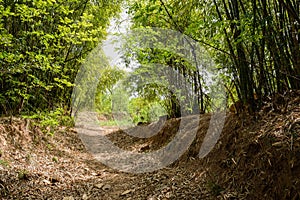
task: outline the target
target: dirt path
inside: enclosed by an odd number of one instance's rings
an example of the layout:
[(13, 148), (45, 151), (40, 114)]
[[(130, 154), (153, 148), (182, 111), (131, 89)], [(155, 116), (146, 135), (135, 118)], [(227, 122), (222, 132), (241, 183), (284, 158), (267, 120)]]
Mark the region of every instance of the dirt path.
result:
[[(141, 153), (146, 153), (160, 149), (174, 139), (174, 132), (178, 131), (180, 119), (170, 119), (156, 135), (148, 138), (139, 138), (128, 135), (126, 131), (118, 130), (110, 133), (111, 129), (88, 126), (91, 130), (87, 132), (64, 127), (59, 127), (52, 136), (42, 131), (34, 122), (17, 118), (0, 118), (0, 199), (61, 199), (65, 200), (124, 199), (138, 200), (197, 199), (300, 199), (300, 91), (296, 93), (291, 93), (285, 105), (276, 105), (272, 102), (266, 105), (255, 117), (247, 116), (228, 115), (221, 135), (213, 150), (203, 160), (198, 157), (199, 151), (210, 123), (210, 115), (200, 115), (197, 134), (189, 149), (175, 163), (156, 171), (136, 174), (132, 173), (121, 172), (104, 165), (92, 156), (91, 152), (96, 155), (103, 150), (99, 142), (99, 136), (105, 136), (114, 144), (125, 150)], [(192, 125), (195, 117), (191, 116), (187, 121), (191, 122), (182, 130), (193, 130)], [(124, 155), (109, 154), (109, 158), (118, 160)], [(142, 133), (146, 127), (136, 127), (135, 131)], [(82, 141), (85, 137), (90, 143), (84, 147)], [(82, 124), (83, 130), (86, 124)], [(277, 110), (272, 109), (275, 105)]]
[[(170, 167), (155, 172), (139, 174), (125, 173), (112, 169), (95, 160), (93, 156), (86, 151), (76, 132), (62, 128), (56, 132), (54, 136), (46, 136), (37, 128), (32, 130), (26, 129), (26, 122), (16, 119), (12, 125), (2, 126), (0, 131), (14, 133), (10, 135), (1, 135), (1, 141), (0, 192), (1, 199), (93, 199), (182, 199), (198, 199), (208, 195), (201, 185), (201, 177), (205, 174), (200, 170), (188, 170), (183, 167)], [(102, 131), (106, 134), (113, 130), (105, 127)]]
[[(106, 129), (97, 125), (97, 117), (95, 113), (83, 112), (85, 113), (79, 113), (76, 122), (76, 129), (87, 150), (92, 153), (97, 160), (114, 169), (130, 173), (141, 173), (150, 172), (164, 168), (171, 164), (180, 158), (180, 156), (186, 152), (191, 144), (194, 140), (198, 131), (200, 118), (196, 115), (179, 119), (176, 121), (176, 125), (172, 124), (170, 125), (178, 128), (172, 132), (167, 125), (171, 122), (162, 121), (154, 122), (148, 125), (139, 126), (119, 131), (119, 136), (121, 136), (120, 132), (126, 133), (128, 137), (122, 137), (122, 141), (116, 140), (116, 138), (108, 137), (114, 133), (109, 134), (110, 129)], [(147, 144), (147, 140), (153, 140), (152, 138), (158, 133), (166, 134), (173, 134), (167, 143), (154, 150), (148, 146), (148, 149), (146, 146), (139, 148), (135, 139), (140, 139), (141, 144)], [(133, 148), (129, 150), (125, 150), (124, 147), (129, 145)], [(144, 148), (144, 149), (150, 150), (146, 152), (140, 150)], [(160, 140), (165, 140), (162, 136)]]

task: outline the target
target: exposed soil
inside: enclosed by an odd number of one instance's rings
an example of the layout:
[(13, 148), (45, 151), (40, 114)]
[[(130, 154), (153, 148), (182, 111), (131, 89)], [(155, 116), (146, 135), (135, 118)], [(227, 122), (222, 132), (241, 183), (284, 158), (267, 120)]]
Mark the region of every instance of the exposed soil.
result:
[[(300, 92), (291, 92), (283, 96), (275, 97), (264, 105), (263, 109), (254, 116), (245, 114), (236, 115), (228, 112), (222, 133), (213, 150), (205, 157), (201, 159), (197, 157), (208, 128), (211, 115), (207, 114), (196, 116), (190, 116), (191, 121), (199, 119), (198, 131), (195, 139), (188, 150), (174, 163), (158, 171), (138, 174), (121, 172), (110, 168), (100, 163), (88, 152), (74, 129), (65, 127), (58, 127), (53, 136), (44, 132), (33, 121), (16, 118), (0, 118), (0, 199), (92, 199), (152, 199), (277, 199), (300, 199)], [(157, 150), (169, 143), (178, 129), (180, 121), (185, 119), (172, 119), (163, 123), (159, 128), (156, 135), (142, 139), (128, 135), (128, 130), (119, 130), (107, 128), (102, 129), (111, 141), (123, 149), (138, 152), (149, 152)], [(156, 124), (135, 127), (129, 131), (144, 133), (155, 129)]]

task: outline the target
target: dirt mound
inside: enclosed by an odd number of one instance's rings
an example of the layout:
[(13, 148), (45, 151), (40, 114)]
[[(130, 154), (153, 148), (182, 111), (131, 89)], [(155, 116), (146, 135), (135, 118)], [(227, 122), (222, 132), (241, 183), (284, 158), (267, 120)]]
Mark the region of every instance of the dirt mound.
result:
[(229, 115), (221, 137), (219, 143), (209, 156), (198, 163), (206, 166), (210, 174), (215, 177), (214, 180), (220, 187), (224, 189), (224, 195), (248, 199), (300, 199), (300, 92), (292, 92), (284, 96), (284, 100), (279, 103), (276, 99), (266, 104), (264, 108), (254, 117), (245, 117), (241, 120), (238, 116)]
[[(208, 129), (211, 116), (210, 114), (205, 114), (201, 115), (195, 115), (163, 121), (154, 122), (148, 125), (137, 126), (129, 129), (115, 131), (107, 136), (117, 146), (123, 149), (132, 151), (141, 152), (145, 152), (155, 151), (160, 149), (168, 144), (172, 141), (179, 130), (186, 133), (182, 136), (189, 134), (189, 131), (194, 128), (197, 128), (196, 135), (195, 139), (189, 150), (189, 153), (184, 155), (179, 161), (186, 161), (185, 158), (188, 159), (191, 157), (196, 157), (199, 152), (201, 142), (203, 139)], [(140, 136), (142, 137), (135, 137)]]
[[(205, 136), (207, 132), (211, 115), (207, 114), (190, 117), (192, 122), (196, 118), (200, 119), (196, 138), (187, 152), (177, 161), (171, 166), (185, 166), (191, 171), (196, 171), (200, 169), (206, 173), (205, 181), (213, 194), (225, 198), (252, 199), (300, 199), (300, 193), (300, 91), (287, 93), (285, 96), (279, 95), (266, 102), (261, 111), (254, 116), (251, 116), (246, 113), (239, 115), (228, 113), (223, 130), (218, 142), (212, 151), (203, 159), (198, 158), (199, 152)], [(168, 120), (162, 126), (160, 122), (160, 129), (157, 134), (151, 137), (142, 139), (128, 135), (128, 132), (135, 132), (147, 135), (157, 127), (155, 123), (148, 126), (142, 126), (127, 130), (120, 130), (109, 135), (109, 137), (116, 145), (127, 150), (142, 152), (149, 152), (157, 150), (166, 145), (171, 141), (178, 130), (181, 118)]]

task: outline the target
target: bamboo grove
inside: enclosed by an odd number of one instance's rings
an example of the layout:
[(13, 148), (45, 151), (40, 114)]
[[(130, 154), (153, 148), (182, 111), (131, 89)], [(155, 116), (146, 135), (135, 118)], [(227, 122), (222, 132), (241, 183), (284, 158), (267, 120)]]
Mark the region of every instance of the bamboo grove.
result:
[[(229, 101), (233, 102), (239, 100), (252, 112), (256, 111), (261, 105), (264, 98), (283, 93), (288, 90), (300, 90), (300, 0), (185, 0), (143, 0), (139, 1), (129, 0), (123, 2), (128, 12), (132, 17), (132, 27), (157, 27), (175, 30), (186, 35), (201, 44), (207, 51), (207, 57), (212, 59), (222, 78), (229, 97)], [(74, 80), (80, 65), (88, 54), (99, 42), (103, 41), (111, 18), (118, 15), (121, 9), (122, 1), (92, 0), (64, 0), (0, 0), (0, 73), (0, 114), (10, 115), (33, 110), (51, 109), (58, 107), (70, 109), (70, 101)], [(139, 61), (153, 63), (159, 60), (164, 64), (169, 66), (187, 79), (191, 88), (186, 88), (182, 82), (180, 87), (190, 91), (187, 102), (189, 113), (201, 112), (209, 112), (212, 106), (209, 97), (203, 71), (199, 70), (199, 66), (193, 66), (185, 60), (171, 53), (158, 50), (142, 51), (134, 53), (127, 49), (123, 49), (128, 61), (134, 54)], [(179, 116), (177, 100), (171, 92), (164, 96), (171, 101), (166, 108), (175, 111), (170, 115)], [(158, 86), (154, 85), (143, 92), (148, 95), (156, 89), (162, 93), (167, 92)], [(154, 69), (147, 68), (148, 73)], [(137, 70), (136, 78), (140, 77)], [(144, 73), (145, 69), (140, 71)]]
[[(241, 101), (252, 112), (258, 109), (261, 105), (263, 99), (277, 94), (283, 94), (288, 90), (297, 90), (300, 86), (300, 48), (299, 43), (300, 33), (299, 29), (300, 25), (300, 21), (299, 10), (300, 4), (298, 0), (230, 0), (183, 1), (150, 0), (146, 1), (133, 2), (131, 5), (135, 27), (141, 26), (162, 27), (176, 30), (192, 38), (207, 48), (216, 63), (216, 65), (223, 74), (225, 83), (224, 87), (227, 89), (229, 98), (233, 101)], [(205, 83), (200, 72), (196, 69), (192, 70), (183, 62), (169, 62), (170, 66), (177, 70), (185, 76), (190, 76), (188, 79), (193, 87), (194, 94), (197, 98), (200, 108), (200, 112), (204, 112), (208, 110), (204, 105), (209, 99), (205, 93)], [(172, 61), (172, 56), (169, 56), (167, 60)], [(190, 70), (188, 74), (186, 72)]]
[(24, 112), (33, 112), (61, 108), (65, 110), (70, 109), (70, 102), (73, 84), (79, 67), (83, 60), (96, 45), (105, 38), (106, 30), (112, 17), (119, 13), (120, 7), (120, 2), (116, 1), (96, 0), (94, 1), (84, 0), (0, 0), (0, 110), (0, 114), (9, 115), (15, 115)]

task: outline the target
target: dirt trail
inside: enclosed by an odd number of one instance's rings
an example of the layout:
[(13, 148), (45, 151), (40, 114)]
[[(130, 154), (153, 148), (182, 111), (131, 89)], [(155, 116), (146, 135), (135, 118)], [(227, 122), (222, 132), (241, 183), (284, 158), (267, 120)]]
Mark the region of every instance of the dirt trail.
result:
[[(253, 117), (246, 114), (239, 116), (231, 114), (227, 115), (222, 133), (217, 143), (211, 152), (201, 160), (198, 155), (208, 129), (211, 116), (207, 114), (186, 118), (192, 122), (198, 117), (199, 121), (197, 133), (188, 150), (174, 163), (157, 171), (137, 174), (121, 172), (108, 167), (97, 161), (88, 150), (100, 151), (101, 146), (94, 138), (89, 140), (94, 147), (84, 146), (80, 137), (99, 137), (99, 133), (93, 135), (94, 131), (99, 131), (113, 143), (124, 150), (141, 153), (146, 153), (158, 150), (165, 146), (173, 139), (182, 119), (172, 119), (166, 122), (160, 129), (157, 134), (148, 138), (140, 138), (129, 135), (127, 130), (114, 130), (114, 132), (107, 128), (97, 128), (83, 135), (70, 128), (62, 127), (58, 128), (53, 136), (43, 132), (34, 122), (17, 118), (0, 118), (0, 199), (62, 199), (66, 200), (79, 199), (104, 199), (139, 199), (144, 200), (175, 199), (300, 199), (300, 92), (294, 92), (285, 97), (286, 101), (279, 105), (274, 101), (265, 104), (264, 108)], [(132, 131), (141, 133), (148, 127), (135, 127)], [(191, 130), (192, 123), (183, 130)]]
[[(0, 193), (1, 199), (100, 199), (189, 199), (199, 199), (199, 197), (205, 198), (208, 194), (200, 178), (201, 170), (188, 171), (183, 167), (169, 167), (155, 172), (139, 174), (125, 173), (112, 169), (98, 162), (85, 148), (75, 131), (71, 129), (67, 129), (63, 127), (55, 133), (53, 137), (41, 132), (39, 128), (31, 124), (28, 128), (25, 120), (14, 118), (11, 125), (8, 118), (1, 119), (0, 134), (1, 138)], [(106, 134), (112, 131), (109, 127), (100, 129)]]
[[(195, 138), (198, 130), (201, 116), (200, 115), (196, 115), (180, 118), (172, 122), (162, 121), (154, 122), (148, 125), (138, 126), (116, 132), (117, 134), (123, 132), (131, 139), (120, 141), (122, 145), (118, 144), (119, 142), (110, 137), (113, 133), (107, 135), (107, 130), (97, 125), (97, 117), (95, 113), (86, 113), (80, 113), (76, 121), (76, 129), (87, 150), (92, 153), (97, 160), (113, 168), (124, 172), (135, 173), (140, 173), (151, 172), (166, 167), (179, 159), (182, 154), (187, 151), (189, 147)], [(150, 141), (158, 134), (168, 134), (173, 137), (168, 140), (168, 143), (164, 143), (154, 150), (146, 152), (141, 152), (141, 149), (146, 149), (150, 150), (150, 146), (144, 146), (139, 148), (136, 143), (138, 141), (142, 144), (147, 145), (147, 140)], [(130, 145), (132, 148), (128, 150), (123, 149), (125, 145)], [(159, 140), (164, 140), (163, 135)], [(174, 130), (170, 130), (170, 124)]]

